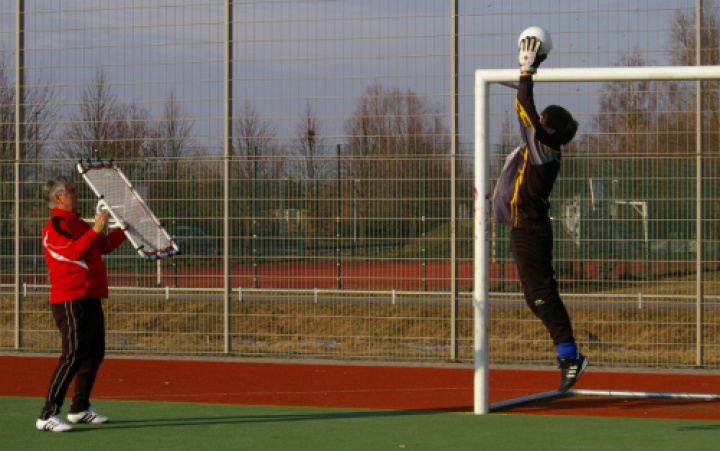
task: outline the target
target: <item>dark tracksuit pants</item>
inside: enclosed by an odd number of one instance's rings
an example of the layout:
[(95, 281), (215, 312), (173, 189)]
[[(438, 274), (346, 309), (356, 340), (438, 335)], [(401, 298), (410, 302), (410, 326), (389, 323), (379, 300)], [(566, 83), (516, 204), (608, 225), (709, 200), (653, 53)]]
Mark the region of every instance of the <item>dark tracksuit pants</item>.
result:
[(73, 379), (75, 380), (75, 391), (69, 413), (76, 413), (87, 409), (90, 405), (90, 396), (99, 367), (104, 358), (105, 350), (105, 333), (104, 316), (101, 299), (80, 299), (51, 305), (54, 318), (62, 337), (62, 354), (52, 376), (44, 407), (39, 418), (46, 419), (50, 416), (58, 414), (65, 398), (66, 393)]
[(530, 230), (513, 227), (511, 231), (510, 248), (514, 256), (526, 302), (534, 314), (543, 322), (555, 345), (574, 341), (572, 326), (568, 313), (558, 293), (552, 265), (552, 256), (553, 238), (551, 229)]

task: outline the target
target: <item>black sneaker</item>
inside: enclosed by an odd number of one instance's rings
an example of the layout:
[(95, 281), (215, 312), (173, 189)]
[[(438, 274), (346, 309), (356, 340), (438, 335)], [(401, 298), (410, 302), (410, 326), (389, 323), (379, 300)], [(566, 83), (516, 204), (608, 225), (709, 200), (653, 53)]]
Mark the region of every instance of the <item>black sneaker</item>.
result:
[(573, 386), (586, 368), (589, 362), (588, 358), (582, 354), (578, 354), (577, 359), (562, 358), (558, 358), (558, 365), (562, 373), (562, 381), (557, 391), (559, 394), (563, 394)]

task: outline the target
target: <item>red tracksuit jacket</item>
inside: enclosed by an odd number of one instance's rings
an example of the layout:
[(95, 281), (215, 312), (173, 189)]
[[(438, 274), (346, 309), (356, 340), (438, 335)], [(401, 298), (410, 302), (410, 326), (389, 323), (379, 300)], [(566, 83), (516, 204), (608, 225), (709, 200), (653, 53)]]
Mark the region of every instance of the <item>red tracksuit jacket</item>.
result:
[(57, 208), (52, 210), (52, 217), (45, 226), (42, 235), (43, 248), (48, 267), (51, 284), (50, 303), (54, 304), (84, 298), (106, 298), (108, 294), (108, 281), (106, 268), (101, 255), (109, 253), (120, 245), (125, 239), (124, 231), (118, 229), (107, 235), (96, 233), (89, 224), (82, 220), (78, 214)]

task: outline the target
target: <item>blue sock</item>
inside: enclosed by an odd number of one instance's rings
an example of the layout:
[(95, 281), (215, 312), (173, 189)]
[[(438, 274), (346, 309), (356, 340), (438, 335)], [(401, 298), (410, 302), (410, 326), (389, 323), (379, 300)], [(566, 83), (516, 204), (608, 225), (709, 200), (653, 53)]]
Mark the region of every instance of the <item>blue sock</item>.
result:
[(575, 342), (566, 342), (555, 345), (558, 353), (558, 357), (562, 359), (563, 358), (576, 359), (578, 356), (578, 351), (577, 346)]

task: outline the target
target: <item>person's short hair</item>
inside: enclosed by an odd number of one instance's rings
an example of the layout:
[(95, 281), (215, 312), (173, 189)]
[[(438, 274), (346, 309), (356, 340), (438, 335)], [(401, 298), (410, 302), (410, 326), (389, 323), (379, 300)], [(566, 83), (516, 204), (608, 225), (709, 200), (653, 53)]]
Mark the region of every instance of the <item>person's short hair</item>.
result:
[(562, 145), (566, 144), (573, 139), (578, 129), (578, 122), (574, 120), (573, 116), (563, 107), (556, 105), (551, 105), (543, 110), (542, 115), (544, 118), (545, 125), (555, 130), (555, 135)]
[(56, 205), (55, 196), (57, 195), (61, 195), (65, 193), (67, 184), (74, 183), (72, 180), (67, 177), (63, 176), (59, 176), (51, 179), (47, 181), (43, 187), (42, 193), (43, 199), (51, 209), (55, 208), (57, 204)]

